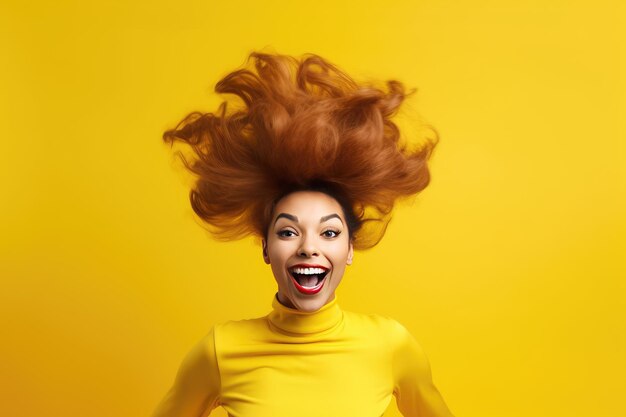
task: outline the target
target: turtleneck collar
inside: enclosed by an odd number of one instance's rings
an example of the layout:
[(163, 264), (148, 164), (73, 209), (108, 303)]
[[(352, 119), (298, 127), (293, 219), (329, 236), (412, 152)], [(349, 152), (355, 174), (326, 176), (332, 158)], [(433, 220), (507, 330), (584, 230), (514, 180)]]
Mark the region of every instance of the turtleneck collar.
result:
[(339, 324), (343, 318), (343, 313), (337, 303), (337, 297), (316, 311), (312, 312), (306, 312), (287, 307), (280, 303), (276, 294), (273, 299), (272, 306), (273, 310), (269, 313), (268, 318), (271, 324), (283, 331), (294, 334), (305, 335), (320, 333), (331, 329)]

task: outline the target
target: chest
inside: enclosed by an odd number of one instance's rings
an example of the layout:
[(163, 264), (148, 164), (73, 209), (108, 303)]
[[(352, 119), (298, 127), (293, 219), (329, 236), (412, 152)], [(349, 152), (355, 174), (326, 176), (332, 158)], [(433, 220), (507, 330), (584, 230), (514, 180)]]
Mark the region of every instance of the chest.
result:
[(242, 417), (248, 416), (263, 417), (300, 416), (340, 416), (379, 417), (384, 413), (392, 397), (393, 385), (391, 369), (391, 356), (383, 340), (370, 339), (350, 340), (337, 339), (318, 343), (304, 343), (244, 344), (231, 347), (219, 355), (220, 374), (222, 378), (221, 403), (231, 416)]

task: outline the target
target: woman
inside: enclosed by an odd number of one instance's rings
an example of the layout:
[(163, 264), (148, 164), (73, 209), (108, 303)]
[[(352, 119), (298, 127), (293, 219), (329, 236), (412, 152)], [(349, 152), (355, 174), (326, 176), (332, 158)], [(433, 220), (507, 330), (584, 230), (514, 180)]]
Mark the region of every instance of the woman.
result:
[(285, 416), (382, 416), (394, 395), (399, 409), (404, 416), (445, 417), (452, 416), (432, 381), (428, 361), (417, 343), (404, 327), (391, 318), (342, 311), (334, 294), (348, 265), (352, 263), (354, 249), (372, 248), (382, 237), (395, 201), (419, 193), (430, 182), (426, 163), (436, 142), (436, 136), (412, 151), (400, 143), (399, 130), (390, 119), (406, 96), (402, 83), (389, 81), (386, 89), (356, 83), (352, 78), (317, 55), (307, 55), (301, 60), (285, 56), (255, 53), (250, 55), (255, 67), (234, 71), (217, 83), (216, 92), (237, 95), (244, 104), (229, 112), (225, 102), (215, 114), (191, 113), (174, 129), (163, 134), (166, 141), (184, 141), (194, 151), (193, 162), (181, 155), (186, 166), (198, 177), (190, 196), (193, 209), (218, 238), (233, 239), (252, 234), (261, 238), (264, 261), (270, 265), (278, 287), (269, 315), (260, 318), (215, 324), (183, 360), (174, 383), (152, 416), (157, 417), (195, 417), (208, 415), (216, 406), (223, 406), (230, 416), (278, 417)]

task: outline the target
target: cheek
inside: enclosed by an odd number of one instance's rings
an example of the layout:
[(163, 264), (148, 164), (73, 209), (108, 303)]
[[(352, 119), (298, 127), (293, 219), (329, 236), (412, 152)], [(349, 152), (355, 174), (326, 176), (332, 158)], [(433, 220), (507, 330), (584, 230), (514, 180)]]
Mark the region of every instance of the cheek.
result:
[(288, 277), (286, 273), (286, 264), (285, 260), (275, 253), (270, 254), (270, 266), (274, 280), (280, 284), (281, 286), (283, 282), (287, 280)]
[(274, 241), (272, 242), (268, 242), (267, 252), (269, 257), (272, 264), (278, 266), (285, 263), (288, 258), (289, 258), (290, 250), (288, 242), (278, 241)]
[(336, 268), (345, 266), (349, 256), (350, 251), (349, 248), (349, 244), (346, 240), (345, 242), (336, 242), (337, 244), (332, 246), (328, 248), (328, 252), (327, 252), (329, 256)]
[(285, 250), (284, 246), (276, 243), (272, 243), (274, 244), (269, 245), (267, 249), (267, 253), (272, 257), (277, 260), (284, 257)]

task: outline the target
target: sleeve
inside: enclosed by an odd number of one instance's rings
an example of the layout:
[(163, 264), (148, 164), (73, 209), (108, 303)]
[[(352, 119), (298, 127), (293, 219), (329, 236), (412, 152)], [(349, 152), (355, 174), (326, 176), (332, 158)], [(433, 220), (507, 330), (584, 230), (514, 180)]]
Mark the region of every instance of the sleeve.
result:
[(418, 343), (406, 328), (394, 320), (396, 333), (395, 337), (396, 345), (393, 360), (394, 393), (399, 411), (406, 417), (453, 417), (437, 388), (433, 384), (430, 366), (427, 357)]
[(187, 353), (179, 368), (173, 384), (152, 415), (152, 417), (201, 417), (206, 416), (219, 404), (218, 400), (221, 386), (220, 377), (215, 350), (215, 340), (214, 336), (215, 328), (214, 326), (208, 334)]

